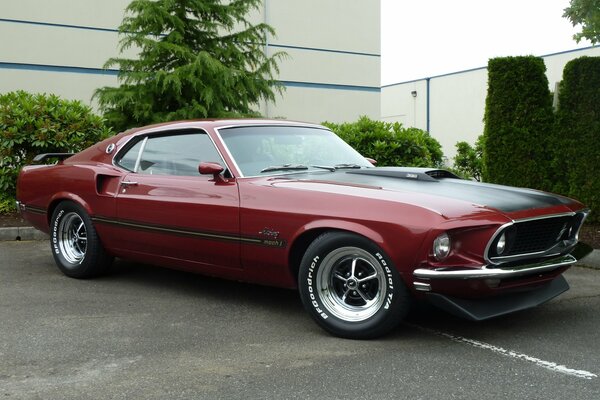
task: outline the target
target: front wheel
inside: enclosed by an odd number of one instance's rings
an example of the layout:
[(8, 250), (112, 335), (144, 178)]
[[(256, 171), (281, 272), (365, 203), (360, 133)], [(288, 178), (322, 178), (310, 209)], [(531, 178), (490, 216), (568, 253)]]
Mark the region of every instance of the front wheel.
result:
[(309, 246), (302, 260), (299, 272), (299, 288), (302, 302), (309, 313), (322, 328), (337, 336), (355, 339), (366, 339), (383, 335), (398, 325), (408, 311), (410, 304), (410, 296), (392, 262), (378, 246), (364, 237), (344, 232), (329, 232), (321, 235)]
[(50, 244), (55, 261), (60, 270), (67, 276), (75, 278), (88, 278), (102, 274), (107, 270), (112, 261), (112, 257), (107, 254), (100, 241), (90, 218), (84, 209), (77, 204), (69, 201), (63, 201), (57, 205), (53, 213), (51, 221), (51, 237)]

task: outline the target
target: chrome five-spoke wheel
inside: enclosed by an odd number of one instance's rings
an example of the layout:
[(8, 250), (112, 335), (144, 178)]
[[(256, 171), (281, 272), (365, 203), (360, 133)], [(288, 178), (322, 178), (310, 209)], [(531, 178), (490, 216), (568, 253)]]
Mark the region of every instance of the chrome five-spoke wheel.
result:
[(78, 265), (84, 260), (87, 248), (87, 233), (85, 224), (79, 215), (74, 212), (69, 212), (61, 220), (58, 227), (57, 237), (58, 245), (66, 261), (71, 264)]
[(335, 250), (326, 256), (317, 274), (316, 287), (324, 306), (332, 315), (347, 321), (362, 321), (374, 315), (381, 307), (385, 299), (386, 292), (384, 271), (381, 265), (374, 256), (362, 249), (354, 247), (344, 247)]

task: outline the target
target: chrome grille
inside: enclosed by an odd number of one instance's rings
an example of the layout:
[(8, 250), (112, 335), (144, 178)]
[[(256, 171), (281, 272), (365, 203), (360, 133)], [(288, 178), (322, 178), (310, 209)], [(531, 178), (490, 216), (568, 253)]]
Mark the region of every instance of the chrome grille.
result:
[[(577, 241), (577, 235), (587, 213), (585, 210), (574, 214), (568, 214), (518, 221), (504, 227), (496, 233), (494, 237), (488, 245), (487, 258), (494, 263), (499, 263), (534, 257), (542, 257), (561, 253), (575, 245)], [(505, 240), (505, 250), (498, 254), (497, 245), (502, 236)]]
[(513, 225), (515, 231), (512, 245), (503, 256), (532, 253), (543, 251), (552, 247), (559, 242), (565, 230), (573, 220), (573, 217), (562, 217), (558, 218), (550, 218), (523, 222)]

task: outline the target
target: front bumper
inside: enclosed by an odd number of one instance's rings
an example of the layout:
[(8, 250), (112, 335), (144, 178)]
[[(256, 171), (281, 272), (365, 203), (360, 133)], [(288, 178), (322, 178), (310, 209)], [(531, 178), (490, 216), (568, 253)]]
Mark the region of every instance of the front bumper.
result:
[(414, 277), (422, 280), (437, 279), (470, 279), (511, 278), (547, 272), (566, 266), (574, 264), (578, 259), (569, 254), (564, 256), (543, 262), (507, 268), (490, 268), (482, 267), (478, 269), (456, 270), (440, 270), (418, 269), (413, 272)]
[(495, 266), (492, 269), (487, 266), (483, 266), (479, 268), (443, 270), (423, 269), (424, 268), (416, 269), (413, 273), (414, 277), (421, 280), (430, 280), (443, 279), (447, 280), (458, 279), (488, 279), (495, 278), (500, 279), (520, 277), (553, 271), (559, 268), (571, 265), (587, 255), (594, 249), (580, 241), (571, 253), (555, 258), (541, 262), (530, 264), (507, 267), (504, 268)]

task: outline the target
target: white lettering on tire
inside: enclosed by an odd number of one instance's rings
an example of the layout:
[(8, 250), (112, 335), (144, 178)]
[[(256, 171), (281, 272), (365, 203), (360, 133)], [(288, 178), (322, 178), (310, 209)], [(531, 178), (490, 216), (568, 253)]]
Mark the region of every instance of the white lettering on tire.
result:
[(317, 256), (313, 258), (313, 259), (309, 268), (308, 273), (307, 282), (308, 286), (307, 287), (312, 306), (314, 307), (317, 312), (323, 319), (327, 319), (329, 316), (321, 309), (314, 293), (316, 291), (313, 287), (313, 283), (314, 271), (320, 258), (321, 257)]
[(53, 248), (55, 252), (56, 255), (60, 254), (60, 250), (59, 250), (57, 234), (59, 222), (62, 216), (65, 212), (65, 210), (61, 210), (55, 218), (52, 230), (52, 240)]

